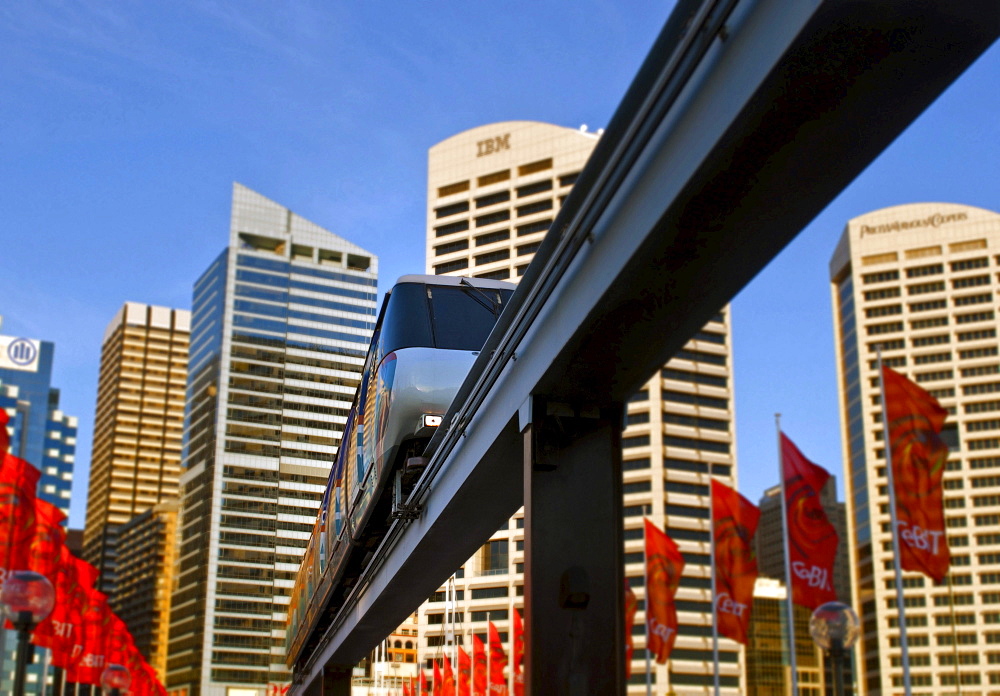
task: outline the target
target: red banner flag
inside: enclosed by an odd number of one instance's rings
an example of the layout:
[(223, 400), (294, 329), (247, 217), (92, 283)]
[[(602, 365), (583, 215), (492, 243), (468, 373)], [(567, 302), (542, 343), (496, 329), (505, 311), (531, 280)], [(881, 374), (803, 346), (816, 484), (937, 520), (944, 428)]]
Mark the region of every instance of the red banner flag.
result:
[(489, 672), (490, 692), (491, 696), (508, 696), (507, 680), (503, 672), (508, 662), (499, 634), (493, 622), (488, 622), (489, 636), (490, 659)]
[(675, 543), (662, 531), (647, 519), (645, 525), (646, 589), (647, 645), (656, 662), (660, 664), (665, 664), (671, 652), (676, 639), (678, 624), (674, 599), (684, 566), (684, 559)]
[(760, 515), (759, 509), (734, 490), (713, 479), (712, 484), (712, 509), (715, 571), (715, 604), (717, 625), (720, 633), (744, 644), (748, 643), (748, 629), (754, 586), (758, 571), (753, 541)]
[(637, 611), (637, 599), (629, 584), (628, 577), (625, 580), (625, 671), (627, 680), (631, 675), (631, 663), (634, 649), (632, 629)]
[(35, 525), (34, 534), (29, 548), (28, 561), (28, 569), (32, 570), (45, 576), (55, 586), (56, 575), (60, 560), (60, 550), (63, 546), (66, 538), (66, 531), (62, 524), (67, 516), (55, 506), (43, 499), (35, 499)]
[(833, 573), (839, 540), (836, 530), (830, 522), (820, 502), (820, 493), (830, 476), (826, 470), (805, 458), (792, 441), (782, 432), (780, 436), (785, 496), (788, 551), (792, 576), (791, 581), (793, 602), (810, 609), (837, 599), (833, 584)]
[(470, 657), (461, 646), (458, 646), (458, 696), (471, 696), (471, 661)]
[(441, 696), (456, 696), (456, 688), (455, 679), (451, 663), (448, 656), (444, 654), (444, 660), (442, 682)]
[(414, 696), (412, 692), (410, 684), (404, 682), (403, 687), (403, 696)]
[(524, 630), (521, 616), (516, 607), (513, 611), (512, 670), (513, 668), (513, 684), (515, 696), (523, 696), (524, 690), (524, 678), (522, 666), (524, 651)]
[(107, 604), (105, 595), (94, 588), (87, 593), (85, 608), (83, 608), (83, 644), (74, 647), (70, 665), (66, 668), (66, 681), (99, 685), (101, 676), (106, 666), (105, 653), (109, 637), (112, 613)]
[(31, 539), (34, 533), (35, 519), (35, 496), (40, 472), (27, 462), (3, 451), (0, 455), (0, 586), (4, 581), (9, 570), (27, 570)]
[(939, 436), (948, 412), (925, 390), (889, 368), (883, 367), (883, 379), (889, 436), (892, 453), (892, 468), (896, 507), (901, 569), (921, 572), (940, 583), (947, 574), (950, 564), (950, 553), (947, 541), (943, 503), (943, 476), (948, 456), (948, 449)]
[(0, 409), (0, 457), (4, 456), (8, 453), (10, 444), (10, 438), (7, 429), (9, 422), (9, 416), (4, 409)]
[(479, 636), (473, 635), (473, 696), (485, 696), (487, 691), (487, 672), (488, 670), (485, 646)]
[(88, 594), (97, 578), (96, 568), (73, 556), (66, 546), (62, 546), (59, 551), (59, 561), (53, 584), (55, 591), (55, 602), (53, 610), (46, 619), (36, 626), (32, 634), (32, 642), (39, 646), (51, 649), (53, 665), (64, 668), (70, 666), (74, 646), (83, 644), (83, 612), (86, 605)]
[(431, 692), (432, 696), (441, 696), (442, 682), (441, 673), (438, 660), (433, 661), (432, 683)]
[(419, 696), (425, 696), (429, 694), (427, 682), (427, 678), (426, 674), (421, 667), (419, 674)]

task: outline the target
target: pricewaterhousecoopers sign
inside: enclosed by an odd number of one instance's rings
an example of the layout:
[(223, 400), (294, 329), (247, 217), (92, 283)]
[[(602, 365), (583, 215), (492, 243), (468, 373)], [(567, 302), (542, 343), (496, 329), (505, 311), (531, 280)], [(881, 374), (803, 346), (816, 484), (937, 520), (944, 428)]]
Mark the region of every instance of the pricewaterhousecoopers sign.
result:
[(937, 228), (947, 223), (968, 220), (968, 213), (960, 213), (944, 214), (936, 213), (925, 218), (912, 220), (899, 220), (881, 224), (860, 226), (860, 236), (894, 232), (925, 227)]

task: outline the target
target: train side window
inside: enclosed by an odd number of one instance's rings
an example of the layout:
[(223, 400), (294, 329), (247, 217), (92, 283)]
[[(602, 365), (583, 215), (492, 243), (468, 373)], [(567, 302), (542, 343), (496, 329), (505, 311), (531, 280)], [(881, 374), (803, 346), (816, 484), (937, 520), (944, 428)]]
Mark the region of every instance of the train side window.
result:
[(431, 295), (431, 306), (433, 331), (436, 348), (474, 351), (482, 349), (497, 320), (498, 310), (504, 306), (510, 293), (501, 293), (495, 289), (443, 286), (427, 287)]

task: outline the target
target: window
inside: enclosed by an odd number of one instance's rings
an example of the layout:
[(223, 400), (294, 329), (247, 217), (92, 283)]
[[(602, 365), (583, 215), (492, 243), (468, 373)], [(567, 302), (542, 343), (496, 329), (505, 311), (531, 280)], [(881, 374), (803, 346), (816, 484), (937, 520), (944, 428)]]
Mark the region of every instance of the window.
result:
[(482, 187), (505, 181), (510, 179), (511, 173), (509, 169), (505, 170), (502, 170), (482, 176), (477, 179), (477, 183), (479, 187)]
[(553, 202), (551, 198), (517, 207), (517, 216), (521, 217), (545, 211), (551, 210), (553, 207)]
[(523, 236), (535, 233), (547, 231), (552, 223), (552, 219), (545, 220), (541, 220), (523, 225), (517, 226), (517, 236)]
[(553, 168), (553, 158), (548, 158), (523, 165), (518, 167), (518, 175), (523, 176)]
[(911, 342), (913, 347), (922, 347), (942, 344), (950, 342), (950, 334), (938, 334), (940, 335), (925, 336), (912, 339)]
[(901, 295), (901, 290), (897, 287), (883, 289), (863, 292), (865, 301), (874, 301), (898, 297)]
[(476, 236), (475, 240), (476, 247), (483, 246), (497, 242), (508, 240), (510, 236), (510, 231), (507, 229)]
[(979, 348), (958, 351), (960, 359), (972, 359), (982, 357), (990, 357), (998, 355), (998, 349), (995, 345), (991, 347)]
[(523, 186), (517, 188), (517, 197), (519, 198), (547, 191), (551, 190), (553, 186), (552, 180), (547, 179), (535, 183)]
[(467, 180), (438, 188), (438, 197), (444, 197), (458, 193), (468, 191), (470, 187), (470, 182)]
[(510, 210), (501, 210), (496, 212), (480, 216), (475, 218), (476, 228), (500, 222), (510, 220)]
[(436, 274), (440, 275), (468, 268), (468, 259), (459, 259), (457, 260), (433, 266)]
[(463, 220), (458, 222), (452, 223), (435, 228), (435, 236), (440, 237), (468, 230), (469, 228), (469, 220)]
[(510, 251), (507, 249), (500, 249), (500, 250), (478, 255), (475, 258), (476, 265), (483, 265), (509, 259), (510, 255)]
[(468, 240), (462, 240), (441, 245), (434, 248), (435, 255), (438, 256), (468, 249)]
[(865, 317), (870, 318), (902, 314), (902, 305), (898, 304), (892, 305), (884, 305), (865, 309)]
[(945, 283), (942, 281), (934, 281), (930, 282), (917, 284), (907, 286), (907, 291), (909, 295), (928, 294), (926, 293), (939, 292), (945, 290)]
[(580, 172), (575, 172), (569, 174), (563, 175), (559, 177), (559, 183), (560, 187), (568, 186), (574, 184), (579, 176)]
[(899, 272), (894, 270), (892, 271), (886, 271), (877, 273), (865, 274), (861, 277), (864, 284), (869, 284), (874, 283), (885, 282), (899, 279)]
[(923, 277), (923, 276), (939, 274), (943, 273), (944, 269), (941, 263), (913, 267), (906, 269), (906, 276), (909, 278)]
[(948, 325), (949, 321), (947, 316), (940, 317), (937, 317), (911, 321), (911, 329), (916, 330)]
[(522, 256), (526, 255), (533, 254), (537, 251), (541, 244), (541, 242), (536, 242), (532, 243), (526, 244), (517, 247), (517, 255)]
[(992, 321), (995, 317), (994, 311), (990, 310), (988, 311), (984, 311), (955, 315), (956, 323), (960, 324), (971, 323), (981, 321)]
[[(935, 353), (916, 356), (914, 358), (914, 364), (919, 365), (930, 364), (940, 362), (946, 362), (952, 359), (952, 352), (943, 352), (941, 353)], [(888, 360), (884, 360), (884, 363), (890, 367), (894, 367), (888, 364)]]
[[(509, 545), (506, 539), (492, 540), (482, 547), (481, 562), (481, 574), (486, 575), (490, 575), (506, 573), (508, 569), (508, 549)], [(473, 591), (473, 598), (475, 598), (475, 591)]]
[(507, 597), (509, 593), (509, 590), (507, 586), (500, 586), (498, 587), (472, 588), (471, 591), (471, 599), (490, 599)]
[(934, 300), (925, 302), (911, 303), (909, 306), (911, 312), (919, 312), (945, 308), (947, 304), (946, 300)]
[(953, 262), (950, 265), (953, 272), (983, 268), (988, 267), (989, 263), (988, 257), (979, 257), (981, 258), (970, 259)]
[(957, 289), (987, 285), (990, 283), (990, 277), (988, 274), (952, 279), (952, 288)]
[(469, 205), (468, 201), (460, 202), (445, 206), (435, 209), (435, 214), (438, 219), (469, 211)]
[(987, 329), (982, 329), (974, 331), (960, 332), (957, 335), (958, 341), (962, 342), (976, 340), (995, 338), (996, 336), (996, 329), (992, 328)]
[(510, 199), (510, 191), (501, 191), (495, 193), (477, 198), (475, 201), (477, 209), (509, 201)]
[(992, 293), (983, 293), (979, 294), (957, 297), (953, 298), (953, 303), (956, 307), (961, 306), (965, 306), (975, 304), (987, 303), (992, 301)]
[(869, 325), (865, 328), (868, 335), (877, 335), (887, 333), (902, 331), (903, 329), (903, 322), (891, 322), (879, 324)]

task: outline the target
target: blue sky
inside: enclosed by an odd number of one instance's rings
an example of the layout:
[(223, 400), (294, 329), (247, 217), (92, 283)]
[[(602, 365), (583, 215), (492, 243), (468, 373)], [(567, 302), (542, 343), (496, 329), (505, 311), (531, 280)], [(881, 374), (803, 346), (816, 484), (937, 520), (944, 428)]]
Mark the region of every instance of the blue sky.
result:
[[(400, 275), (423, 270), (427, 148), (457, 132), (491, 122), (521, 118), (595, 130), (606, 125), (664, 22), (673, 3), (588, 0), (543, 3), (345, 2), (89, 2), (38, 0), (0, 5), (0, 147), (0, 270), (5, 274), (0, 304), (4, 333), (56, 341), (56, 379), (66, 412), (81, 418), (71, 524), (82, 527), (101, 336), (114, 313), (126, 300), (189, 308), (192, 283), (227, 242), (231, 182), (239, 181), (380, 256), (381, 291)], [(915, 201), (949, 201), (1000, 210), (1000, 47), (994, 46), (836, 200), (736, 299), (733, 306), (737, 437), (740, 489), (753, 500), (776, 480), (774, 412), (782, 412), (785, 429), (809, 457), (840, 474), (841, 461), (827, 263), (847, 219), (874, 209)]]

